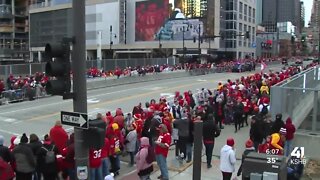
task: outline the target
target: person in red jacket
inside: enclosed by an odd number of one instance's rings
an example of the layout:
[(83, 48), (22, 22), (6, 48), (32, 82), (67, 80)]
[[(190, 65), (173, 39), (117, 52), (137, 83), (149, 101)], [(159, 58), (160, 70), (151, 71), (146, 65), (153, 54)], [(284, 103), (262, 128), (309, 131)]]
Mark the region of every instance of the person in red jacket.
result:
[(123, 112), (119, 107), (116, 111), (116, 116), (114, 118), (114, 123), (117, 123), (119, 126), (120, 132), (124, 127), (124, 119)]
[(243, 97), (242, 102), (244, 106), (244, 120), (242, 122), (241, 127), (245, 126), (244, 125), (244, 121), (246, 124), (247, 127), (248, 125), (248, 118), (250, 111), (252, 107), (252, 105), (249, 99), (245, 97)]
[(101, 150), (102, 166), (102, 174), (104, 178), (106, 176), (109, 175), (109, 159), (110, 143), (108, 138), (106, 136), (105, 141), (105, 143), (103, 148), (101, 149), (102, 151)]
[(59, 154), (61, 154), (62, 150), (67, 146), (68, 136), (67, 132), (63, 129), (62, 125), (60, 120), (58, 120), (57, 122), (56, 120), (55, 126), (52, 128), (51, 129), (49, 135), (51, 139), (52, 142), (57, 146)]
[(284, 147), (285, 152), (285, 156), (289, 157), (291, 150), (292, 152), (292, 141), (294, 137), (294, 134), (296, 130), (295, 126), (292, 122), (292, 120), (289, 116), (288, 119), (287, 118), (285, 126), (286, 130), (286, 136), (285, 149)]
[(76, 179), (75, 162), (75, 153), (74, 138), (74, 134), (73, 132), (70, 136), (70, 138), (67, 147), (63, 149), (62, 153), (60, 154), (64, 157), (62, 158), (58, 158), (58, 166), (62, 171), (66, 170), (67, 174), (68, 177), (69, 175), (69, 180), (74, 180)]
[(97, 180), (103, 180), (102, 169), (102, 153), (102, 149), (90, 149), (89, 153), (89, 157), (90, 175), (90, 179)]
[(159, 179), (166, 180), (170, 179), (169, 178), (167, 163), (167, 157), (169, 149), (171, 142), (171, 136), (165, 124), (160, 124), (159, 128), (160, 130), (160, 134), (156, 142), (155, 141), (156, 146), (155, 148), (156, 160), (161, 172), (161, 175), (157, 178)]

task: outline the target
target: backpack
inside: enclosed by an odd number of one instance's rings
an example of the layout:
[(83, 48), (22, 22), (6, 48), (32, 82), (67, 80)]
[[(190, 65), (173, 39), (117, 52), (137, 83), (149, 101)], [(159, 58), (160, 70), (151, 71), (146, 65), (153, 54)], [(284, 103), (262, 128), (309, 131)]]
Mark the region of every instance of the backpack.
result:
[(267, 115), (269, 111), (268, 108), (269, 105), (265, 105), (267, 106), (263, 105), (263, 107), (261, 111), (262, 116), (263, 115)]
[(51, 150), (49, 150), (44, 147), (42, 147), (46, 152), (45, 159), (45, 163), (48, 164), (54, 163), (56, 160), (56, 156), (54, 151), (55, 145), (54, 147), (53, 145)]
[(149, 146), (148, 149), (148, 154), (146, 158), (146, 162), (149, 164), (150, 164), (155, 161), (155, 152), (153, 147), (151, 146)]

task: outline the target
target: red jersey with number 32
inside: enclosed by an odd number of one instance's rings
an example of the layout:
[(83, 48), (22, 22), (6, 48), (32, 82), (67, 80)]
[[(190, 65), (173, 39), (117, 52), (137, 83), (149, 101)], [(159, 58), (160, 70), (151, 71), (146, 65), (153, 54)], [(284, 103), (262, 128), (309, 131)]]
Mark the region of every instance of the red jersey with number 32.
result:
[(101, 166), (102, 157), (101, 154), (102, 150), (100, 149), (96, 150), (94, 149), (90, 149), (89, 156), (90, 169), (91, 168), (97, 168)]
[(156, 145), (155, 152), (157, 155), (161, 154), (165, 157), (167, 157), (168, 152), (171, 142), (171, 137), (170, 133), (163, 133), (165, 134), (160, 134), (157, 140), (158, 143), (163, 143), (165, 146), (166, 147), (162, 147), (158, 145)]

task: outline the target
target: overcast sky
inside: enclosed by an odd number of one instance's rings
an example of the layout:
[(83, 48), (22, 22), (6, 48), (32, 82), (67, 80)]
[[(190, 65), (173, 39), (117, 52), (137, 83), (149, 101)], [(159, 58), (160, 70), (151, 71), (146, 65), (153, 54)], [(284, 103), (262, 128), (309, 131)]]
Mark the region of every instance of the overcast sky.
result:
[(311, 12), (312, 8), (313, 0), (301, 0), (304, 2), (305, 10), (305, 26), (308, 26), (308, 24), (310, 20), (311, 16)]

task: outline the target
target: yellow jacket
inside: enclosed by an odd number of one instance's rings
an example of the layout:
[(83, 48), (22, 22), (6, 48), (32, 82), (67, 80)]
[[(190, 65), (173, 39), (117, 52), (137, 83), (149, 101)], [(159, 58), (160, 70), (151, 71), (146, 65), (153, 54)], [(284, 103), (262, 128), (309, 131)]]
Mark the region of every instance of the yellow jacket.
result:
[(263, 85), (262, 87), (261, 85), (260, 92), (261, 93), (263, 93), (264, 90), (268, 95), (269, 93), (269, 87), (265, 85)]
[(282, 148), (279, 144), (279, 141), (281, 141), (280, 134), (278, 133), (273, 133), (271, 136), (271, 145), (275, 148), (282, 150), (283, 150), (283, 146)]

